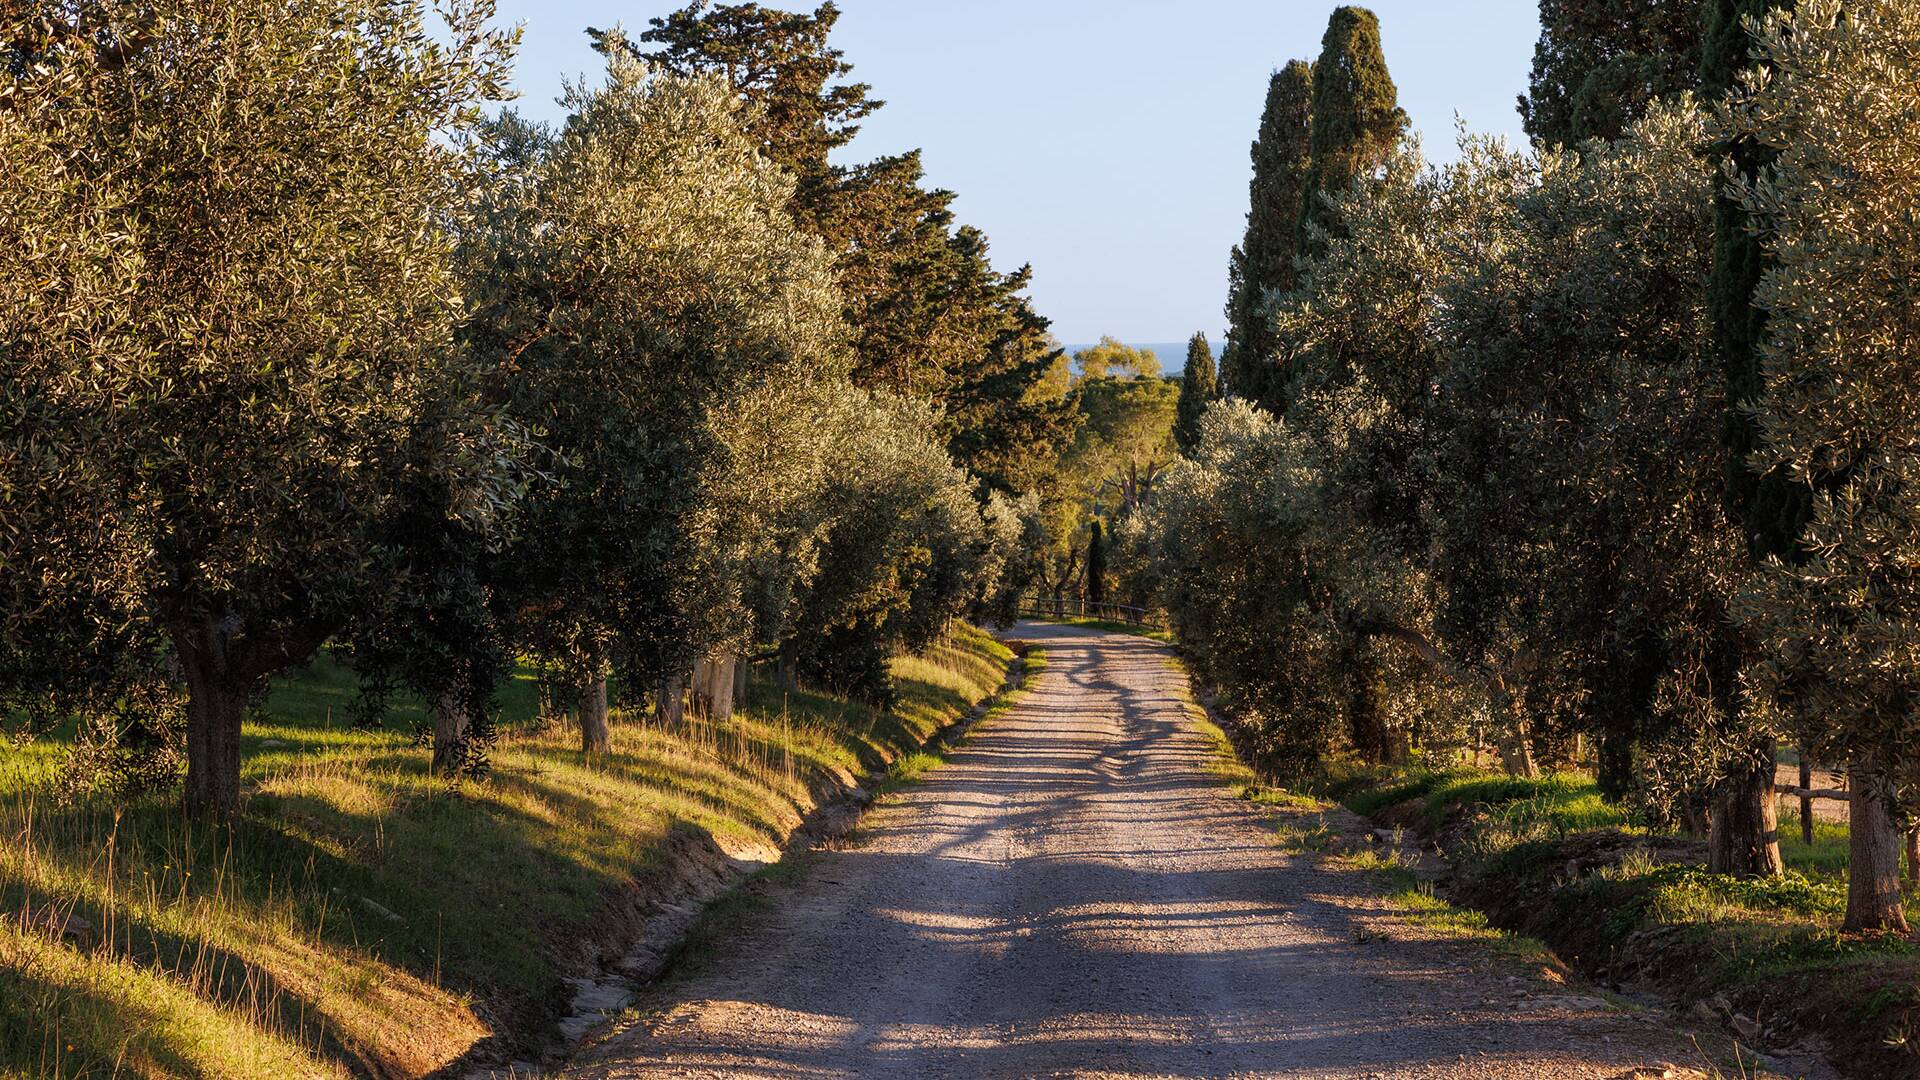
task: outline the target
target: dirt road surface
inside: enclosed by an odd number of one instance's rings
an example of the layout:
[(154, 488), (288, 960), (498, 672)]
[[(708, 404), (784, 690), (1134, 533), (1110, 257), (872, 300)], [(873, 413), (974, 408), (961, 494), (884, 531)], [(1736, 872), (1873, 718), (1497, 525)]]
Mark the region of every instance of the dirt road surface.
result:
[(648, 992), (638, 1019), (575, 1064), (579, 1077), (956, 1077), (1121, 1076), (1347, 1078), (1613, 1078), (1708, 1075), (1709, 1060), (1666, 1014), (1615, 1005), (1496, 945), (1422, 927), (1377, 898), (1368, 877), (1277, 846), (1270, 810), (1233, 798), (1207, 770), (1213, 751), (1183, 709), (1184, 680), (1160, 645), (1137, 637), (1026, 623), (1010, 634), (1044, 646), (1050, 667), (1012, 711), (976, 732), (943, 768), (875, 810), (851, 847), (809, 856), (717, 957)]

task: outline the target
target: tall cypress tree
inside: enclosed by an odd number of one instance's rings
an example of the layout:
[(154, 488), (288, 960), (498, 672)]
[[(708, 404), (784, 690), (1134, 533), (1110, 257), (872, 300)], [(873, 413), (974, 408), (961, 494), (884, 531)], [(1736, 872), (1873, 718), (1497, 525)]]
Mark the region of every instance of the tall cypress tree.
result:
[[(1708, 285), (1708, 312), (1727, 387), (1726, 448), (1726, 499), (1730, 515), (1741, 523), (1754, 556), (1797, 558), (1798, 538), (1811, 513), (1810, 492), (1778, 471), (1760, 476), (1748, 463), (1759, 436), (1750, 408), (1764, 388), (1759, 347), (1765, 335), (1766, 315), (1754, 305), (1754, 292), (1770, 261), (1740, 206), (1724, 192), (1716, 196), (1714, 261)], [(1775, 770), (1775, 745), (1771, 736), (1755, 736), (1747, 760), (1736, 764), (1716, 795), (1714, 831), (1709, 853), (1709, 869), (1738, 873), (1778, 874), (1782, 868), (1777, 842), (1770, 835), (1775, 824), (1772, 792)], [(1750, 38), (1741, 19), (1760, 16), (1788, 0), (1706, 0), (1700, 76), (1703, 94), (1710, 99), (1726, 94), (1749, 63)], [(1714, 149), (1747, 176), (1771, 161), (1770, 151), (1744, 139)]]
[(1676, 95), (1699, 85), (1702, 30), (1701, 0), (1540, 0), (1541, 35), (1536, 46), (1528, 93), (1518, 101), (1524, 129), (1535, 139), (1551, 144), (1573, 145), (1590, 138), (1616, 139), (1656, 100)]
[(1219, 383), (1214, 356), (1204, 333), (1196, 333), (1190, 341), (1182, 375), (1173, 433), (1181, 452), (1189, 455), (1200, 441), (1200, 420), (1205, 411), (1219, 396)]
[(1372, 172), (1387, 161), (1407, 127), (1408, 118), (1397, 102), (1397, 91), (1383, 58), (1378, 17), (1368, 9), (1346, 5), (1334, 11), (1323, 39), (1322, 53), (1314, 66), (1309, 168), (1298, 226), (1296, 253), (1307, 257), (1318, 253), (1315, 226), (1331, 231), (1339, 229), (1321, 195), (1344, 190), (1357, 178)]
[(1293, 253), (1308, 169), (1313, 73), (1312, 64), (1296, 59), (1271, 76), (1258, 136), (1251, 148), (1253, 167), (1246, 231), (1241, 245), (1232, 250), (1227, 313), (1229, 328), (1221, 365), (1221, 378), (1230, 392), (1253, 403), (1262, 401), (1275, 370), (1273, 336), (1258, 311), (1268, 291), (1289, 291), (1294, 285)]
[[(1723, 193), (1715, 199), (1715, 257), (1708, 288), (1709, 315), (1727, 384), (1728, 411), (1726, 429), (1729, 511), (1744, 525), (1751, 548), (1757, 556), (1794, 557), (1796, 542), (1810, 514), (1809, 494), (1780, 474), (1758, 476), (1747, 463), (1759, 435), (1748, 407), (1763, 389), (1759, 347), (1766, 333), (1766, 315), (1752, 302), (1756, 288), (1769, 263), (1762, 241), (1749, 230), (1747, 216), (1737, 203)], [(1701, 71), (1702, 92), (1711, 100), (1731, 90), (1740, 71), (1749, 66), (1750, 38), (1740, 21), (1747, 16), (1758, 18), (1782, 4), (1781, 0), (1707, 0)], [(1773, 155), (1765, 148), (1745, 139), (1715, 149), (1745, 176), (1769, 164)]]

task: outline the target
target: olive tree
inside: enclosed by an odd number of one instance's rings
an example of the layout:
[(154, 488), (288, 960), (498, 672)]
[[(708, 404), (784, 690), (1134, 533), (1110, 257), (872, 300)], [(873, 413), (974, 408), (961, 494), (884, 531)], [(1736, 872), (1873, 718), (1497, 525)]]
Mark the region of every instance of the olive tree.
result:
[(1920, 759), (1920, 585), (1913, 572), (1920, 553), (1920, 411), (1914, 342), (1920, 339), (1920, 301), (1911, 284), (1920, 246), (1912, 211), (1920, 194), (1920, 136), (1911, 119), (1920, 109), (1920, 4), (1909, 0), (1803, 0), (1792, 14), (1775, 12), (1757, 27), (1757, 43), (1769, 66), (1744, 76), (1721, 120), (1722, 135), (1778, 149), (1774, 162), (1746, 175), (1729, 168), (1731, 191), (1759, 227), (1772, 261), (1754, 296), (1768, 320), (1761, 348), (1763, 388), (1754, 405), (1759, 435), (1750, 463), (1758, 476), (1777, 469), (1811, 496), (1812, 516), (1800, 541), (1804, 563), (1772, 559), (1753, 581), (1741, 612), (1768, 655), (1751, 682), (1756, 700), (1779, 711), (1808, 752), (1847, 762), (1851, 794), (1847, 929), (1906, 929), (1898, 877), (1900, 824), (1911, 814), (1914, 767)]
[(816, 430), (828, 387), (844, 381), (849, 365), (830, 259), (821, 242), (798, 231), (786, 212), (794, 180), (760, 153), (740, 124), (741, 103), (720, 78), (654, 75), (625, 48), (609, 48), (605, 84), (570, 88), (571, 118), (546, 146), (534, 139), (530, 180), (508, 189), (490, 230), (476, 238), (481, 322), (475, 346), (497, 366), (511, 414), (542, 437), (552, 456), (552, 481), (537, 489), (501, 575), (519, 641), (561, 665), (581, 689), (584, 748), (604, 750), (608, 672), (616, 661), (636, 675), (630, 693), (653, 684), (677, 697), (680, 676), (699, 658), (738, 652), (754, 638), (756, 607), (780, 606), (780, 577), (797, 571), (780, 546), (789, 515), (819, 484), (826, 468)]
[[(156, 658), (147, 642), (164, 641), (187, 689), (188, 804), (224, 813), (238, 806), (242, 714), (267, 677), (308, 657), (370, 594), (395, 583), (381, 534), (407, 486), (428, 476), (451, 492), (451, 512), (478, 529), (506, 509), (486, 414), (435, 408), (466, 375), (455, 335), (464, 315), (449, 229), (465, 212), (471, 152), (460, 137), (501, 83), (512, 41), (486, 29), (490, 5), (462, 0), (446, 7), (444, 28), (429, 34), (424, 6), (410, 0), (328, 0), (290, 5), (242, 0), (164, 0), (144, 5), (13, 6), (1, 32), (15, 53), (0, 75), (0, 149), (8, 194), (0, 198), (9, 258), (53, 275), (4, 307), (9, 416), (0, 456), (28, 469), (27, 483), (9, 492), (3, 574), (108, 624), (102, 636), (133, 646), (136, 665)], [(7, 607), (13, 628), (37, 610)]]

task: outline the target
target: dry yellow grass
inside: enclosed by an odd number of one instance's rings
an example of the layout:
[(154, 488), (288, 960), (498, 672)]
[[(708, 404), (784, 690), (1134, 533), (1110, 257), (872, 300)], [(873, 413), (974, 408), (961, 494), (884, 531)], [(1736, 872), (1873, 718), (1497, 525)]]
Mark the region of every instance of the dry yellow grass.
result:
[(896, 661), (902, 705), (886, 716), (827, 697), (757, 685), (732, 724), (663, 727), (617, 721), (610, 755), (589, 760), (578, 752), (576, 731), (557, 728), (504, 740), (486, 780), (451, 786), (428, 775), (426, 753), (402, 730), (358, 732), (335, 725), (313, 686), (282, 688), (248, 730), (250, 801), (233, 827), (205, 828), (183, 818), (169, 795), (139, 799), (117, 808), (102, 802), (63, 803), (44, 789), (58, 756), (45, 747), (0, 750), (0, 755), (0, 1076), (334, 1076), (356, 1059), (390, 1075), (422, 1075), (462, 1056), (504, 1019), (538, 1021), (553, 1002), (562, 963), (618, 891), (661, 871), (675, 832), (706, 833), (725, 845), (779, 843), (822, 793), (909, 751), (1000, 685), (1011, 655), (970, 628), (924, 657)]

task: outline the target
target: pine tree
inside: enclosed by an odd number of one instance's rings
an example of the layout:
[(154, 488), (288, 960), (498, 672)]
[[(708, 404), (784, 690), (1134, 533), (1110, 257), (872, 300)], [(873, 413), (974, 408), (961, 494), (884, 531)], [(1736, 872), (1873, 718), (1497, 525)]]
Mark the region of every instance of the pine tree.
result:
[[(722, 74), (751, 109), (748, 123), (769, 157), (793, 171), (797, 183), (789, 209), (798, 225), (827, 241), (853, 333), (854, 380), (863, 386), (934, 402), (948, 414), (948, 452), (991, 487), (1011, 491), (1029, 488), (1059, 445), (1071, 437), (1072, 412), (1063, 399), (1038, 391), (1058, 355), (1041, 346), (1047, 325), (1023, 295), (1031, 271), (998, 272), (988, 263), (986, 238), (978, 230), (956, 224), (950, 206), (955, 193), (926, 187), (917, 150), (852, 165), (834, 165), (827, 155), (853, 138), (860, 121), (882, 106), (868, 84), (844, 81), (853, 66), (827, 41), (840, 11), (826, 2), (808, 16), (751, 3), (721, 5), (701, 0), (653, 21), (640, 39), (657, 47), (649, 53), (624, 45), (666, 72)], [(610, 34), (590, 30), (602, 49)]]
[(1230, 324), (1221, 365), (1222, 380), (1233, 394), (1255, 403), (1263, 400), (1274, 370), (1273, 337), (1259, 311), (1267, 293), (1289, 291), (1293, 286), (1296, 237), (1308, 171), (1313, 75), (1312, 64), (1296, 59), (1271, 77), (1258, 136), (1251, 149), (1253, 168), (1246, 230), (1242, 243), (1232, 251), (1226, 315)]
[(1183, 454), (1190, 454), (1200, 441), (1200, 420), (1209, 406), (1220, 397), (1214, 356), (1204, 333), (1196, 333), (1190, 341), (1177, 405), (1174, 436)]
[(1536, 46), (1528, 94), (1518, 101), (1524, 128), (1532, 138), (1550, 144), (1573, 145), (1591, 138), (1616, 139), (1657, 100), (1674, 96), (1698, 86), (1702, 32), (1701, 0), (1540, 0), (1541, 35)]
[(1086, 600), (1091, 606), (1105, 603), (1106, 550), (1101, 522), (1096, 518), (1092, 523), (1088, 545), (1086, 577)]
[(1322, 53), (1313, 68), (1313, 86), (1310, 161), (1299, 220), (1296, 253), (1310, 258), (1321, 250), (1314, 230), (1339, 231), (1321, 194), (1345, 190), (1355, 179), (1370, 174), (1382, 166), (1399, 143), (1409, 120), (1397, 103), (1397, 92), (1382, 54), (1379, 22), (1373, 11), (1345, 5), (1334, 11), (1323, 39)]

